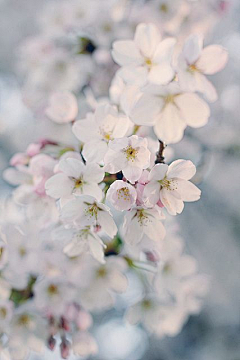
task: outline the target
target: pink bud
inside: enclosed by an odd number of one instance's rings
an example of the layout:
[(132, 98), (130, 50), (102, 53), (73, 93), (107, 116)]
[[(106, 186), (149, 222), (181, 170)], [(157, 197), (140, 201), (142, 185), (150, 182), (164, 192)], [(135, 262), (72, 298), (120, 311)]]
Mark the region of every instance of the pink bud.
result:
[(60, 349), (61, 355), (63, 359), (67, 359), (70, 353), (70, 342), (64, 337), (63, 336), (62, 341), (60, 345)]
[(65, 329), (63, 330), (68, 331), (70, 330), (69, 323), (65, 317), (61, 317), (60, 320), (60, 328)]
[(157, 205), (161, 208), (165, 207), (164, 206), (161, 201), (160, 199), (157, 203)]
[(24, 153), (17, 153), (11, 158), (10, 163), (11, 166), (24, 165), (28, 164), (29, 160), (29, 156), (28, 156)]
[(52, 351), (54, 350), (56, 343), (56, 341), (54, 337), (52, 336), (50, 336), (47, 343), (48, 348)]
[(97, 233), (101, 231), (101, 226), (99, 225), (95, 225), (94, 228), (94, 232)]

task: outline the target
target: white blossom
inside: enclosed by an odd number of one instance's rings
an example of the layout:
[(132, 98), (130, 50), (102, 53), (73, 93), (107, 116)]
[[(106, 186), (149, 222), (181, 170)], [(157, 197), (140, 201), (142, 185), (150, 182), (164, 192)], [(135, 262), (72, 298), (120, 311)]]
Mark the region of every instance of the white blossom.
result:
[(84, 164), (81, 160), (74, 158), (67, 158), (61, 160), (59, 164), (58, 168), (60, 172), (51, 177), (45, 184), (46, 189), (46, 193), (50, 196), (56, 199), (60, 198), (62, 199), (71, 197), (71, 195), (76, 195), (76, 196), (84, 194), (91, 195), (95, 197), (100, 201), (102, 197), (102, 190), (98, 185), (103, 179), (104, 175), (104, 171), (96, 164), (90, 163)]
[(49, 99), (49, 105), (46, 109), (45, 111), (47, 116), (52, 120), (57, 123), (63, 124), (66, 123), (73, 121), (76, 117), (78, 113), (78, 106), (76, 97), (71, 93), (69, 92), (56, 92), (58, 93), (53, 93)]
[(109, 188), (107, 192), (107, 198), (114, 207), (118, 210), (122, 211), (131, 209), (136, 202), (137, 197), (137, 193), (134, 187), (128, 183), (121, 180), (116, 180)]
[(130, 125), (130, 121), (124, 114), (118, 113), (117, 109), (113, 106), (106, 104), (99, 104), (94, 113), (88, 113), (85, 119), (76, 121), (72, 128), (75, 135), (78, 139), (84, 143), (83, 152), (83, 156), (87, 161), (96, 162), (102, 162), (103, 158), (106, 153), (108, 149), (108, 145), (109, 141), (118, 138), (124, 137), (127, 133)]
[(142, 23), (137, 26), (134, 38), (134, 40), (120, 40), (113, 43), (113, 47), (112, 54), (113, 58), (120, 66), (124, 67), (127, 71), (132, 73), (132, 81), (139, 83), (144, 86), (147, 82), (151, 82), (163, 85), (169, 83), (173, 78), (175, 73), (171, 65), (172, 55), (176, 40), (173, 38), (167, 38), (162, 41), (160, 33), (156, 26), (152, 24), (146, 24)]
[(70, 201), (65, 205), (63, 207), (61, 211), (61, 217), (63, 221), (67, 224), (78, 227), (81, 229), (87, 226), (95, 226), (99, 227), (111, 238), (115, 236), (117, 232), (117, 227), (107, 206), (101, 203), (97, 202), (95, 198), (91, 196), (84, 195)]
[(116, 173), (122, 171), (124, 176), (132, 183), (136, 182), (141, 176), (143, 169), (149, 168), (150, 162), (150, 158), (151, 154), (147, 146), (147, 139), (141, 138), (135, 135), (130, 136), (132, 137), (125, 137), (120, 139), (116, 139), (110, 142), (108, 151), (104, 158), (105, 166), (104, 168), (106, 172), (112, 173)]
[(216, 90), (210, 81), (206, 77), (205, 75), (212, 75), (222, 70), (225, 66), (228, 60), (228, 53), (222, 46), (216, 45), (211, 45), (203, 48), (203, 37), (199, 35), (192, 35), (187, 38), (184, 44), (182, 52), (179, 57), (177, 67), (178, 78), (182, 88), (188, 91), (198, 91), (204, 94), (209, 101), (217, 101), (217, 95)]
[(161, 220), (165, 219), (164, 218), (159, 208), (156, 207), (152, 209), (146, 209), (139, 207), (128, 212), (125, 216), (123, 226), (124, 238), (127, 243), (131, 245), (135, 245), (145, 238), (155, 241), (161, 241), (164, 237), (166, 232)]
[(154, 166), (149, 175), (149, 182), (144, 189), (144, 196), (147, 202), (151, 204), (156, 204), (160, 201), (171, 215), (175, 215), (180, 213), (183, 211), (184, 201), (190, 202), (197, 201), (200, 197), (201, 192), (194, 184), (189, 181), (196, 173), (196, 169), (193, 163), (190, 161), (180, 159), (173, 162), (169, 165), (163, 164), (158, 164)]
[(204, 126), (208, 121), (210, 114), (209, 106), (197, 95), (191, 92), (184, 92), (177, 83), (173, 82), (166, 87), (151, 85), (147, 86), (141, 96), (134, 99), (131, 110), (129, 115), (133, 122), (139, 125), (154, 126), (154, 131), (158, 138), (167, 143), (174, 143), (178, 142), (182, 139), (185, 127), (189, 126), (196, 128)]

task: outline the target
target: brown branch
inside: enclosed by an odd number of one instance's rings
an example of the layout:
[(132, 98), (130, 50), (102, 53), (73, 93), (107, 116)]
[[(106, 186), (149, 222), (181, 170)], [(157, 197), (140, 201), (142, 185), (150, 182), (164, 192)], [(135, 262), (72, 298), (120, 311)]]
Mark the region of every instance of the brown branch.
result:
[(156, 155), (156, 157), (155, 164), (159, 164), (160, 163), (164, 164), (165, 163), (164, 160), (165, 159), (163, 155), (164, 150), (166, 147), (166, 146), (160, 139), (159, 141), (159, 149)]

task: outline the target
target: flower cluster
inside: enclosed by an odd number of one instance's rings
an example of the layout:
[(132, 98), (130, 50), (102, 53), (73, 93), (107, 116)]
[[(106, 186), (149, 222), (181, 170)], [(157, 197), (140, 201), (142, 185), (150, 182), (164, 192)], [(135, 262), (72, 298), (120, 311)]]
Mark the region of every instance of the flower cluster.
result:
[[(129, 1), (105, 0), (101, 1), (93, 0), (86, 2), (76, 0), (62, 1), (56, 7), (48, 5), (41, 21), (44, 37), (30, 40), (22, 49), (28, 74), (24, 91), (37, 87), (40, 92), (33, 91), (37, 105), (51, 121), (72, 130), (68, 144), (59, 140), (43, 140), (29, 145), (25, 152), (14, 155), (10, 162), (11, 167), (4, 172), (4, 179), (15, 187), (12, 198), (5, 205), (5, 214), (1, 221), (0, 270), (0, 345), (12, 359), (24, 359), (30, 350), (41, 351), (45, 344), (51, 351), (59, 344), (62, 358), (66, 359), (71, 352), (82, 357), (97, 353), (97, 343), (89, 331), (92, 324), (92, 313), (113, 307), (119, 294), (128, 291), (128, 274), (134, 274), (142, 283), (142, 295), (126, 311), (126, 319), (133, 324), (141, 322), (148, 331), (160, 337), (177, 335), (190, 315), (198, 313), (208, 286), (207, 276), (199, 274), (196, 260), (185, 252), (183, 241), (174, 229), (176, 215), (181, 214), (185, 203), (199, 200), (202, 191), (194, 184), (196, 168), (191, 160), (171, 159), (172, 155), (167, 153), (166, 145), (178, 142), (182, 139), (186, 127), (198, 128), (206, 124), (210, 115), (210, 108), (206, 101), (216, 101), (217, 92), (207, 77), (223, 69), (229, 56), (220, 45), (203, 46), (203, 38), (199, 35), (191, 35), (182, 42), (176, 35), (187, 14), (191, 17), (191, 5), (186, 1), (149, 1), (143, 6), (146, 21), (152, 18), (152, 23), (142, 23), (141, 7)], [(106, 68), (112, 73), (115, 66), (111, 62), (108, 49), (112, 41), (112, 58), (119, 67), (111, 82), (108, 94), (95, 90), (101, 88)], [(156, 23), (156, 8), (160, 9), (163, 23), (171, 37), (164, 37)], [(72, 56), (64, 39), (75, 41), (76, 52)], [(96, 47), (90, 35), (85, 36), (92, 28), (97, 34)], [(95, 71), (94, 62), (103, 67), (101, 74)], [(131, 27), (137, 20), (139, 23), (133, 36)], [(164, 158), (170, 158), (167, 165)]]

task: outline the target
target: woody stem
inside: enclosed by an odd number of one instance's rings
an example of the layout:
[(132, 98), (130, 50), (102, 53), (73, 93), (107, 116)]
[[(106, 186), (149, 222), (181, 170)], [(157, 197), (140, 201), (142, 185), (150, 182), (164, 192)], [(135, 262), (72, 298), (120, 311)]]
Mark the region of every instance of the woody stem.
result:
[(160, 163), (164, 164), (165, 163), (164, 160), (165, 159), (163, 155), (164, 150), (166, 147), (166, 146), (160, 139), (159, 141), (159, 149), (156, 155), (156, 157), (155, 164), (159, 164)]

